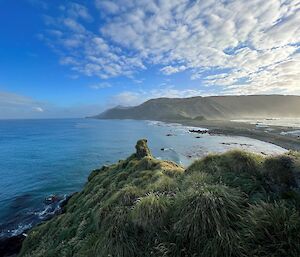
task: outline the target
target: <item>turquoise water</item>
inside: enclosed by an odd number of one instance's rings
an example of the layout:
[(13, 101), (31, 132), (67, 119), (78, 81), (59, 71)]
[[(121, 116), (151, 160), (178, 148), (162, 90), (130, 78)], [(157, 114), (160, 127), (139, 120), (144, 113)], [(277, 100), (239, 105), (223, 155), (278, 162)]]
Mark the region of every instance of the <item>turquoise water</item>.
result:
[[(84, 184), (91, 170), (127, 157), (133, 152), (136, 141), (141, 138), (147, 138), (151, 149), (154, 155), (159, 158), (172, 160), (187, 166), (192, 159), (203, 155), (209, 152), (220, 152), (237, 147), (270, 154), (285, 152), (285, 150), (276, 146), (255, 140), (239, 137), (229, 137), (202, 135), (197, 139), (195, 134), (188, 133), (188, 128), (175, 124), (167, 124), (156, 122), (121, 120), (64, 119), (66, 120), (0, 120), (0, 236), (15, 234), (36, 223), (42, 219), (41, 215), (47, 207), (42, 201), (51, 194), (62, 196), (80, 190)], [(173, 136), (165, 136), (169, 133)]]

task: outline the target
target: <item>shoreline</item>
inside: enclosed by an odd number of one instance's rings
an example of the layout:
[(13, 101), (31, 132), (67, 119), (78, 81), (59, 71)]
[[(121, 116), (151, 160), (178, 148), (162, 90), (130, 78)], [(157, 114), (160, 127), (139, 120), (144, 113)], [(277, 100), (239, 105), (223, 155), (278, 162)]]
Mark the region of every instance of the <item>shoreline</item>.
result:
[[(31, 226), (30, 228), (25, 228), (18, 233), (1, 237), (0, 238), (0, 257), (14, 257), (18, 255), (18, 254), (21, 250), (23, 241), (24, 241), (27, 236), (27, 232), (28, 232), (36, 227), (53, 218), (64, 213), (65, 211), (65, 207), (69, 200), (76, 192), (73, 193), (69, 195), (66, 195), (61, 199), (58, 198), (52, 202), (49, 203), (44, 210), (46, 216), (39, 220), (35, 220), (35, 221)], [(54, 208), (51, 212), (47, 213), (47, 207)], [(38, 217), (35, 218), (38, 219)]]
[(161, 120), (162, 122), (171, 123), (178, 123), (185, 126), (200, 127), (209, 129), (210, 133), (213, 134), (233, 136), (241, 136), (259, 140), (279, 146), (288, 150), (296, 151), (300, 151), (300, 137), (293, 137), (286, 135), (279, 134), (287, 129), (292, 130), (298, 130), (297, 128), (293, 128), (284, 126), (276, 126), (268, 125), (267, 128), (272, 130), (266, 131), (266, 128), (257, 128), (255, 124), (250, 124), (250, 123), (215, 120), (205, 120), (201, 121), (191, 120), (166, 120)]
[[(254, 139), (273, 144), (279, 146), (288, 150), (300, 151), (300, 138), (286, 135), (279, 134), (282, 132), (288, 130), (299, 130), (295, 128), (280, 126), (273, 126), (269, 125), (267, 128), (263, 127), (256, 127), (256, 125), (242, 122), (207, 120), (160, 120), (161, 122), (170, 123), (176, 123), (180, 124), (184, 126), (196, 127), (200, 127), (209, 129), (209, 134), (215, 135), (236, 136), (240, 136)], [(25, 237), (22, 233), (11, 237), (7, 238), (0, 243), (0, 252), (5, 252), (9, 254), (16, 254), (19, 250)], [(63, 201), (61, 208), (63, 213), (63, 208), (72, 194)], [(52, 216), (60, 215), (58, 213)], [(6, 256), (14, 256), (12, 255), (3, 255)], [(36, 224), (34, 227), (39, 226)], [(196, 131), (191, 133), (197, 133)], [(273, 130), (266, 130), (271, 129)]]

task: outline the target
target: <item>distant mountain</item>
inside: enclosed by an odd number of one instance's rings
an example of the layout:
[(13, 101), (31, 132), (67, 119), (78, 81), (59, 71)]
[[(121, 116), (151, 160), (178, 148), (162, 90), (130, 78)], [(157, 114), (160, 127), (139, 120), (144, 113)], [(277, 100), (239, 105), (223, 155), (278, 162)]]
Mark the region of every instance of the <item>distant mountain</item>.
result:
[(93, 117), (93, 118), (106, 119), (137, 119), (160, 120), (200, 119), (205, 119), (209, 120), (220, 119), (260, 118), (275, 117), (300, 117), (300, 96), (266, 95), (251, 95), (247, 96), (219, 96), (203, 97), (179, 98), (161, 98), (149, 100), (138, 106), (125, 108), (120, 106), (113, 108)]

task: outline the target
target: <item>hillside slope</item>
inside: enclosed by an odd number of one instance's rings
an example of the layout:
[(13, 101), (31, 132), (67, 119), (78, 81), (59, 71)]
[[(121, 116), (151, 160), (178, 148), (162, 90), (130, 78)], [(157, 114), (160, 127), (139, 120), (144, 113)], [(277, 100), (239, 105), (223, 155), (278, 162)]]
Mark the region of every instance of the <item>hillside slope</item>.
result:
[(139, 257), (144, 256), (169, 257), (190, 257), (194, 256), (205, 257), (251, 257), (255, 256), (266, 257), (300, 257), (300, 217), (299, 212), (300, 202), (299, 188), (300, 156), (297, 152), (281, 156), (265, 158), (245, 152), (234, 151), (219, 155), (210, 155), (201, 160), (195, 162), (186, 170), (170, 161), (161, 161), (152, 157), (145, 140), (139, 140), (136, 146), (136, 153), (127, 159), (92, 172), (84, 189), (69, 200), (64, 213), (32, 230), (24, 242), (20, 257)]
[(251, 96), (223, 96), (203, 97), (181, 98), (160, 98), (150, 100), (138, 106), (126, 108), (118, 107), (108, 110), (94, 117), (94, 118), (105, 119), (138, 119), (161, 120), (199, 119), (204, 118), (209, 120), (218, 119), (229, 119), (279, 117), (300, 117), (300, 96), (262, 95), (257, 96), (253, 95)]

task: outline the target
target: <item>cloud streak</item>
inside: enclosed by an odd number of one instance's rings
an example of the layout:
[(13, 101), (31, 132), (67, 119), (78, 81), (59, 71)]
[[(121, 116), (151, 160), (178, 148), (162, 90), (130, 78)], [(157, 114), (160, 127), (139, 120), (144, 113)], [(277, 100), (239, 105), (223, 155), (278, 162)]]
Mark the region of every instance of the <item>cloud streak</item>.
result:
[(27, 96), (22, 95), (10, 92), (0, 91), (0, 119), (13, 119), (40, 118), (77, 118), (89, 116), (93, 115), (97, 112), (101, 112), (106, 108), (106, 104), (77, 104), (66, 106), (60, 106), (47, 102), (40, 101)]
[(39, 116), (39, 113), (41, 113), (45, 110), (43, 108), (44, 104), (29, 97), (9, 92), (2, 92), (4, 91), (0, 92), (0, 106), (1, 110), (0, 117), (1, 119), (10, 118), (25, 118)]

